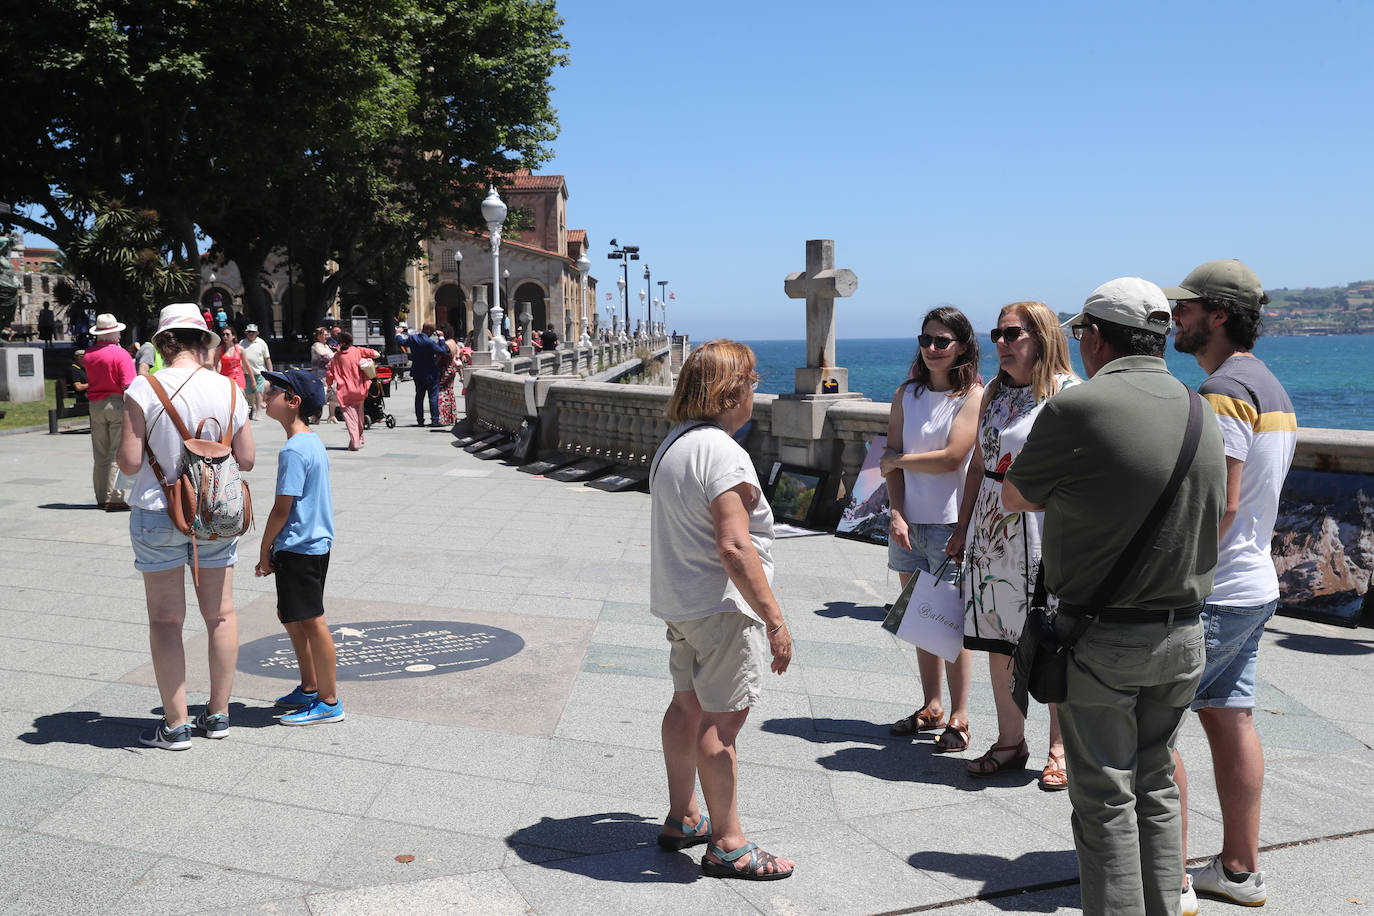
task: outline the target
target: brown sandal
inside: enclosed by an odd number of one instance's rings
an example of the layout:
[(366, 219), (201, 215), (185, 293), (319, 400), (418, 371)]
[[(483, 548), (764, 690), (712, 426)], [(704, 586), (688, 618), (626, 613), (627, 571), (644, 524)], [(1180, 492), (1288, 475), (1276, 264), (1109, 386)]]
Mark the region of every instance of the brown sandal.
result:
[(947, 726), (935, 743), (935, 753), (953, 753), (968, 750), (970, 739), (970, 732), (968, 723), (951, 718)]
[(947, 724), (942, 716), (927, 712), (928, 704), (909, 716), (899, 720), (889, 728), (890, 735), (900, 737), (907, 737), (921, 732), (941, 729)]
[(1063, 753), (1056, 754), (1051, 752), (1047, 764), (1043, 769), (1039, 781), (1039, 786), (1042, 791), (1055, 792), (1068, 789), (1068, 777), (1065, 758)]
[[(1014, 745), (994, 745), (980, 757), (968, 763), (967, 770), (972, 778), (989, 778), (1006, 771), (1023, 769), (1029, 758), (1028, 747), (1024, 739)], [(1003, 760), (998, 759), (997, 754), (1011, 752), (1012, 756)]]

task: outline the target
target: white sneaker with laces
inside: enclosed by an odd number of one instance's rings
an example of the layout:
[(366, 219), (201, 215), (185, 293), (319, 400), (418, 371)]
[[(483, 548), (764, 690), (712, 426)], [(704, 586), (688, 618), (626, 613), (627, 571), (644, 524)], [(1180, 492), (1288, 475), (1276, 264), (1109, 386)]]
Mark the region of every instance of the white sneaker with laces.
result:
[(1267, 892), (1263, 878), (1263, 872), (1253, 872), (1244, 882), (1236, 882), (1227, 877), (1218, 856), (1214, 858), (1205, 865), (1188, 871), (1195, 892), (1208, 896), (1222, 898), (1241, 905), (1254, 907), (1263, 906), (1267, 899)]
[(1181, 900), (1181, 916), (1198, 916), (1199, 908), (1198, 898), (1192, 886), (1192, 878), (1185, 871), (1185, 886), (1182, 891)]

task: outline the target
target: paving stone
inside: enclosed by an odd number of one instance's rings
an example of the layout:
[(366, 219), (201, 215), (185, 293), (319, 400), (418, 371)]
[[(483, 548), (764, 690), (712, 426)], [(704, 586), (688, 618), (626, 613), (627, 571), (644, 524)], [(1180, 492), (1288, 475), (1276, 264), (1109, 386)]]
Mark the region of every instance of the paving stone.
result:
[[(184, 789), (105, 776), (95, 781), (37, 823), (37, 830), (86, 842), (134, 850), (161, 856), (179, 853), (190, 833), (199, 827), (207, 811), (213, 811), (223, 795), (212, 781), (203, 785), (215, 788)], [(130, 812), (150, 811), (151, 818), (130, 818)]]
[(30, 828), (50, 813), (65, 804), (96, 778), (89, 774), (35, 764), (0, 760), (0, 825), (19, 828)]
[(463, 832), (488, 837), (504, 837), (516, 827), (524, 799), (530, 791), (529, 784), (412, 767), (399, 767), (364, 814), (368, 817), (452, 830), (457, 816), (462, 816)]
[[(510, 848), (503, 840), (461, 833), (465, 818), (461, 812), (453, 812), (451, 830), (442, 830), (374, 818), (361, 818), (343, 839), (335, 855), (321, 867), (318, 878), (321, 882), (343, 888), (355, 888), (421, 880), (498, 868), (504, 864)], [(397, 856), (414, 856), (409, 862), (398, 862)]]
[(12, 839), (0, 847), (0, 909), (3, 916), (58, 913), (99, 913), (107, 911), (157, 860), (154, 856), (64, 838), (28, 833)]
[(525, 916), (531, 907), (501, 871), (486, 871), (473, 874), (442, 877), (405, 884), (394, 884), (359, 890), (312, 895), (308, 899), (311, 916), (392, 916), (397, 913), (423, 913), (437, 916)]

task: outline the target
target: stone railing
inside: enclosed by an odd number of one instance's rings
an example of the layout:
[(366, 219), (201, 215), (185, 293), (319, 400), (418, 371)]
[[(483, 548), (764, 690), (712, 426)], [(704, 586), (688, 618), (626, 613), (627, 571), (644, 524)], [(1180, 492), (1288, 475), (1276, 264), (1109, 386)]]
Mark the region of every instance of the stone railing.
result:
[(474, 366), (518, 375), (590, 377), (632, 360), (637, 352), (647, 349), (657, 356), (667, 355), (671, 339), (663, 334), (638, 339), (606, 343), (598, 343), (585, 347), (568, 347), (550, 351), (518, 356)]

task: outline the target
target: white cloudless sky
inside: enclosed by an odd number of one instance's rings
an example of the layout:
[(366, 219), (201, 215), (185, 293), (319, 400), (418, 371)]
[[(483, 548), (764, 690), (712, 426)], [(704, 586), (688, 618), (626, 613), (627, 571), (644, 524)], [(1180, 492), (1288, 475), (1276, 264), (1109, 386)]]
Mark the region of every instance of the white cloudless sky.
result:
[(665, 4), (572, 0), (559, 4), (572, 62), (554, 75), (561, 130), (545, 172), (567, 176), (570, 226), (588, 229), (603, 310), (619, 269), (606, 255), (610, 238), (642, 247), (631, 275), (631, 315), (637, 314), (643, 263), (675, 291), (668, 322), (696, 337), (795, 338), (804, 336), (803, 304), (784, 297), (783, 277), (802, 268), (807, 238), (835, 239), (837, 265), (856, 271), (859, 291), (836, 305), (839, 337), (913, 336), (924, 310), (946, 301), (966, 309), (980, 330), (991, 327), (1002, 303), (1040, 298), (1059, 311), (1075, 311), (1094, 286), (1119, 275), (1139, 275), (1169, 286), (1206, 259), (1237, 256), (1255, 269), (1267, 287), (1335, 285), (1374, 277), (1370, 240), (1374, 215), (1372, 69), (1362, 48), (1374, 29), (1374, 3), (1085, 3), (777, 2)]

